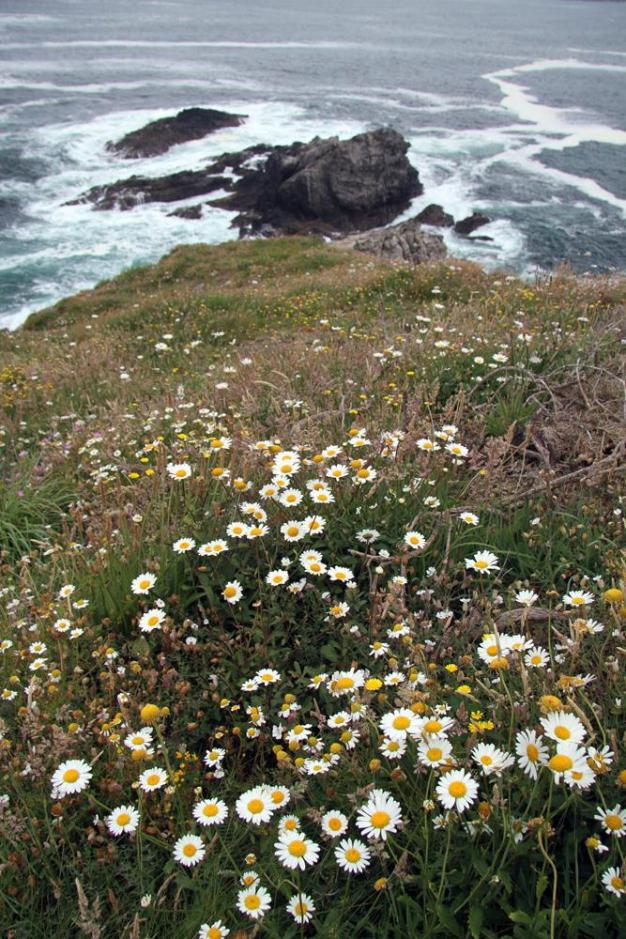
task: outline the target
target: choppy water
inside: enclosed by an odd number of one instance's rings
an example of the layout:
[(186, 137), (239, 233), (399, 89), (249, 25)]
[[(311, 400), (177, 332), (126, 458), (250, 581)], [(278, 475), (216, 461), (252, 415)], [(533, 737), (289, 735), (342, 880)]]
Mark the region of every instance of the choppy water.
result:
[[(446, 232), (451, 253), (528, 273), (566, 260), (579, 270), (626, 269), (626, 3), (595, 0), (491, 0), (315, 0), (144, 0), (138, 5), (119, 0), (0, 0), (0, 310), (0, 325), (16, 326), (29, 312), (138, 263), (155, 260), (179, 242), (218, 241), (235, 236), (228, 213), (211, 209), (200, 222), (167, 217), (173, 206), (146, 205), (129, 212), (94, 212), (87, 206), (62, 207), (62, 203), (91, 186), (135, 173), (156, 175), (198, 165), (216, 154), (260, 142), (285, 143), (333, 133), (346, 137), (373, 126), (392, 124), (411, 142), (410, 155), (426, 188), (406, 215), (437, 201), (459, 218), (479, 208), (495, 220), (479, 233), (493, 237), (493, 243), (469, 242)], [(125, 161), (105, 152), (105, 142), (186, 106), (213, 106), (247, 114), (246, 123), (147, 160)]]

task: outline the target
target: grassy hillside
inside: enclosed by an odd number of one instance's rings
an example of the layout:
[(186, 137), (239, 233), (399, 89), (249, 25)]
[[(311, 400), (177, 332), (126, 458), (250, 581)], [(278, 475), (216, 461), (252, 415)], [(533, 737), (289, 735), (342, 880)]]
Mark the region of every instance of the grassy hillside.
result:
[(565, 272), (530, 285), (456, 260), (409, 269), (333, 248), (312, 237), (180, 247), (156, 265), (128, 272), (31, 317), (20, 331), (0, 334), (0, 546), (0, 758), (6, 795), (0, 802), (0, 919), (10, 939), (86, 936), (101, 939), (210, 936), (355, 936), (583, 937), (624, 932), (625, 746), (623, 720), (626, 602), (624, 598), (625, 279), (578, 279)]

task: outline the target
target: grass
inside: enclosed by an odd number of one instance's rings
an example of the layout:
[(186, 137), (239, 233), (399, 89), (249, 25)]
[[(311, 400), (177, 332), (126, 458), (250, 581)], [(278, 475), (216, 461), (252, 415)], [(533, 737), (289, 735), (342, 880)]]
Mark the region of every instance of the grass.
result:
[[(618, 936), (625, 929), (623, 841), (597, 815), (621, 818), (626, 772), (622, 722), (624, 635), (624, 279), (578, 279), (565, 271), (531, 285), (454, 260), (413, 269), (338, 250), (312, 237), (178, 248), (153, 267), (136, 268), (30, 318), (23, 330), (0, 335), (2, 585), (0, 589), (0, 755), (6, 796), (0, 800), (0, 919), (8, 939), (194, 937), (220, 920), (238, 937), (528, 937)], [(360, 875), (343, 872), (321, 818), (339, 810), (370, 860)], [(276, 856), (279, 825), (289, 813), (319, 852), (317, 863), (293, 871)], [(403, 821), (384, 840), (363, 836), (357, 819), (375, 789), (396, 800)], [(562, 744), (545, 729), (552, 716), (569, 722), (583, 743), (585, 785), (554, 770)], [(290, 801), (260, 826), (243, 822), (236, 801), (259, 784)], [(51, 791), (52, 775), (70, 759), (84, 760), (92, 779), (75, 795)], [(448, 810), (441, 789), (448, 772), (467, 771), (477, 790), (468, 807)], [(270, 897), (270, 911), (257, 921), (236, 905), (251, 869)], [(229, 815), (221, 826), (202, 827), (193, 812), (200, 799), (223, 799)], [(206, 854), (197, 866), (184, 867), (173, 854), (181, 836), (200, 835)], [(418, 723), (395, 755), (383, 724), (401, 713)], [(536, 779), (519, 757), (525, 731), (543, 735)], [(124, 805), (139, 811), (137, 831), (115, 836), (106, 821)], [(304, 891), (315, 908), (310, 924), (299, 924), (285, 906)], [(433, 737), (426, 723), (445, 719), (436, 746), (452, 748), (443, 765), (427, 763)], [(152, 766), (167, 773), (167, 786), (145, 793), (138, 777)], [(506, 765), (487, 775), (475, 755), (491, 744)], [(125, 742), (150, 725), (152, 740), (134, 750)], [(472, 566), (485, 550), (497, 558), (488, 573)], [(406, 545), (409, 530), (424, 535), (418, 550)], [(142, 594), (134, 581), (149, 573), (155, 582)], [(320, 551), (321, 573), (300, 555)], [(150, 632), (143, 628), (155, 610), (163, 621)], [(194, 539), (189, 552), (173, 548), (179, 539)], [(524, 589), (537, 595), (528, 608), (519, 597)], [(216, 763), (204, 759), (215, 747), (225, 751)], [(338, 678), (358, 680), (342, 694)]]

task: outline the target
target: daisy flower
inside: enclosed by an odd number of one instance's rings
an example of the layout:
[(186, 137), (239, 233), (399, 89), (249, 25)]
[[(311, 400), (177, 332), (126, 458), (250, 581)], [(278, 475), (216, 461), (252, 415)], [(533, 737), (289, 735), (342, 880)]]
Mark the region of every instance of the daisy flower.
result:
[(518, 764), (525, 774), (533, 779), (537, 779), (538, 767), (546, 762), (548, 757), (548, 751), (543, 742), (543, 737), (539, 735), (533, 730), (518, 731), (515, 742), (515, 751), (518, 757)]
[(184, 866), (189, 867), (194, 866), (204, 858), (206, 851), (204, 844), (201, 838), (192, 834), (188, 834), (178, 839), (174, 846), (173, 853), (174, 859)]
[(514, 598), (517, 603), (523, 606), (530, 607), (538, 600), (538, 596), (533, 590), (521, 590), (516, 593)]
[(313, 901), (311, 897), (304, 893), (299, 893), (290, 899), (286, 907), (287, 911), (291, 914), (297, 923), (302, 924), (306, 924), (312, 919), (312, 915), (316, 909)]
[(188, 538), (182, 537), (173, 543), (173, 549), (176, 553), (181, 554), (186, 553), (190, 551), (195, 547), (196, 543), (193, 538)]
[(284, 834), (298, 832), (300, 831), (300, 821), (296, 815), (286, 815), (281, 818), (278, 824), (278, 828), (279, 836)]
[(113, 835), (117, 836), (123, 833), (130, 833), (135, 831), (139, 822), (139, 813), (134, 807), (125, 805), (113, 810), (107, 818), (106, 823), (109, 830)]
[(555, 775), (555, 781), (560, 782), (565, 777), (572, 772), (584, 773), (588, 768), (585, 750), (578, 746), (576, 742), (568, 741), (560, 744), (555, 755), (550, 758), (547, 764)]
[(384, 738), (380, 746), (381, 753), (389, 760), (400, 759), (407, 750), (406, 737), (397, 736), (392, 738)]
[(52, 778), (53, 798), (60, 798), (80, 792), (87, 787), (92, 777), (92, 771), (90, 765), (81, 760), (68, 760), (59, 765)]
[(304, 870), (307, 864), (311, 865), (317, 862), (319, 855), (319, 846), (314, 842), (310, 840), (300, 832), (287, 832), (279, 835), (279, 839), (275, 844), (275, 853), (280, 863), (287, 868)]
[(139, 621), (139, 629), (144, 632), (149, 633), (161, 627), (166, 615), (162, 609), (154, 608), (145, 612), (141, 617)]
[(373, 789), (367, 803), (359, 810), (356, 820), (356, 825), (367, 838), (386, 840), (388, 833), (394, 833), (402, 821), (401, 806), (395, 799), (383, 790)]
[(223, 598), (230, 604), (236, 604), (241, 599), (243, 591), (242, 592), (242, 587), (239, 581), (235, 580), (236, 581), (227, 582), (222, 592)]
[(223, 925), (221, 919), (211, 924), (201, 924), (198, 935), (198, 939), (224, 939), (230, 934), (230, 930)]
[(391, 738), (397, 737), (404, 738), (408, 735), (413, 736), (418, 736), (420, 732), (420, 718), (412, 711), (408, 709), (399, 709), (383, 715), (379, 723), (379, 725), (385, 736)]
[(255, 678), (260, 683), (264, 685), (272, 684), (280, 680), (281, 676), (279, 672), (271, 668), (267, 668), (258, 671)]
[(480, 551), (475, 553), (474, 557), (465, 559), (466, 569), (471, 569), (481, 573), (489, 573), (500, 569), (497, 556), (489, 551)]
[(424, 548), (426, 543), (426, 540), (423, 534), (418, 531), (408, 531), (404, 536), (404, 543), (410, 548), (414, 550), (420, 550)]
[(559, 743), (567, 742), (576, 743), (580, 743), (585, 737), (587, 732), (583, 724), (575, 715), (562, 711), (556, 711), (541, 719), (541, 723), (547, 736)]
[(592, 604), (595, 598), (590, 592), (580, 590), (578, 591), (571, 591), (562, 596), (562, 602), (567, 606), (577, 607)]
[(612, 810), (605, 810), (600, 807), (598, 808), (594, 818), (599, 821), (610, 835), (620, 838), (626, 835), (626, 810), (622, 809), (620, 805), (616, 805)]
[(344, 694), (351, 694), (359, 688), (363, 686), (365, 679), (365, 673), (361, 670), (351, 669), (347, 671), (334, 671), (328, 682), (329, 691), (333, 697), (339, 697)]
[(266, 576), (265, 581), (269, 586), (281, 586), (288, 582), (289, 578), (287, 571), (278, 569), (270, 571)]
[(443, 775), (438, 782), (436, 789), (437, 798), (446, 809), (455, 809), (460, 813), (464, 811), (476, 800), (479, 786), (470, 774), (463, 770), (453, 770)]
[(418, 759), (421, 764), (427, 767), (434, 767), (449, 763), (454, 761), (452, 757), (452, 745), (448, 739), (442, 736), (432, 736), (420, 742), (418, 750)]
[(610, 867), (602, 874), (602, 882), (607, 891), (617, 896), (622, 896), (626, 894), (626, 881), (622, 875), (621, 871), (616, 867)]
[(134, 578), (131, 584), (131, 589), (133, 593), (139, 595), (148, 593), (156, 583), (156, 576), (150, 573), (143, 573)]
[(163, 787), (166, 783), (168, 778), (166, 771), (158, 767), (152, 767), (142, 772), (139, 778), (139, 785), (144, 792), (149, 792), (157, 790)]
[(270, 821), (274, 809), (274, 805), (270, 797), (268, 796), (266, 788), (262, 786), (258, 786), (243, 793), (236, 801), (235, 809), (240, 818), (255, 825)]
[(549, 656), (545, 649), (535, 645), (528, 650), (524, 658), (525, 665), (529, 668), (545, 668), (549, 663)]
[(476, 514), (469, 512), (462, 512), (459, 516), (460, 520), (464, 522), (465, 524), (475, 526), (479, 525), (479, 518)]
[(225, 755), (225, 750), (221, 748), (214, 748), (205, 752), (204, 762), (207, 766), (212, 767), (217, 766), (221, 762)]
[(259, 919), (271, 908), (271, 898), (269, 893), (264, 887), (254, 885), (243, 890), (238, 893), (237, 907), (239, 911), (253, 919)]
[(143, 750), (151, 748), (153, 741), (152, 736), (153, 732), (151, 727), (144, 727), (138, 732), (132, 732), (128, 734), (124, 741), (125, 746), (132, 750)]
[(284, 786), (276, 786), (272, 787), (268, 786), (266, 790), (270, 798), (275, 810), (285, 807), (289, 803), (291, 796), (288, 788)]
[(333, 838), (339, 837), (347, 830), (348, 824), (348, 819), (342, 812), (336, 811), (329, 811), (322, 816), (320, 822), (323, 832)]
[(222, 800), (216, 799), (205, 799), (195, 804), (193, 808), (193, 816), (200, 825), (207, 826), (219, 825), (228, 817), (228, 809), (226, 805)]
[(371, 859), (371, 852), (368, 846), (358, 839), (343, 839), (335, 849), (335, 858), (339, 867), (344, 871), (351, 873), (361, 873), (368, 867)]
[(182, 463), (178, 464), (168, 464), (166, 468), (169, 475), (172, 479), (183, 480), (189, 478), (192, 474), (191, 466), (187, 463)]
[(514, 762), (513, 756), (491, 744), (480, 744), (471, 751), (472, 758), (483, 771), (487, 775), (497, 774), (506, 768), (510, 767)]

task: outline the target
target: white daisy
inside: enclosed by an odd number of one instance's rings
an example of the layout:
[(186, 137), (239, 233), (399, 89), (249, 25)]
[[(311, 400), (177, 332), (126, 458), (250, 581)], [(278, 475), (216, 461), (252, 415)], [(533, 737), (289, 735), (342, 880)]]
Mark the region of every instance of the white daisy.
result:
[(174, 846), (173, 853), (174, 859), (184, 866), (189, 867), (194, 866), (204, 858), (206, 851), (204, 844), (201, 838), (192, 834), (188, 834), (178, 839)]
[(349, 873), (360, 873), (368, 867), (371, 859), (371, 852), (369, 847), (364, 843), (357, 839), (345, 839), (339, 843), (334, 852), (337, 863), (341, 869)]
[(139, 821), (139, 813), (134, 807), (125, 805), (112, 811), (106, 820), (106, 824), (111, 833), (117, 836), (123, 833), (130, 833), (136, 831)]
[(359, 810), (356, 820), (356, 825), (365, 836), (375, 840), (381, 838), (386, 841), (388, 833), (394, 833), (402, 821), (401, 806), (395, 799), (383, 790), (374, 789), (365, 805)]

